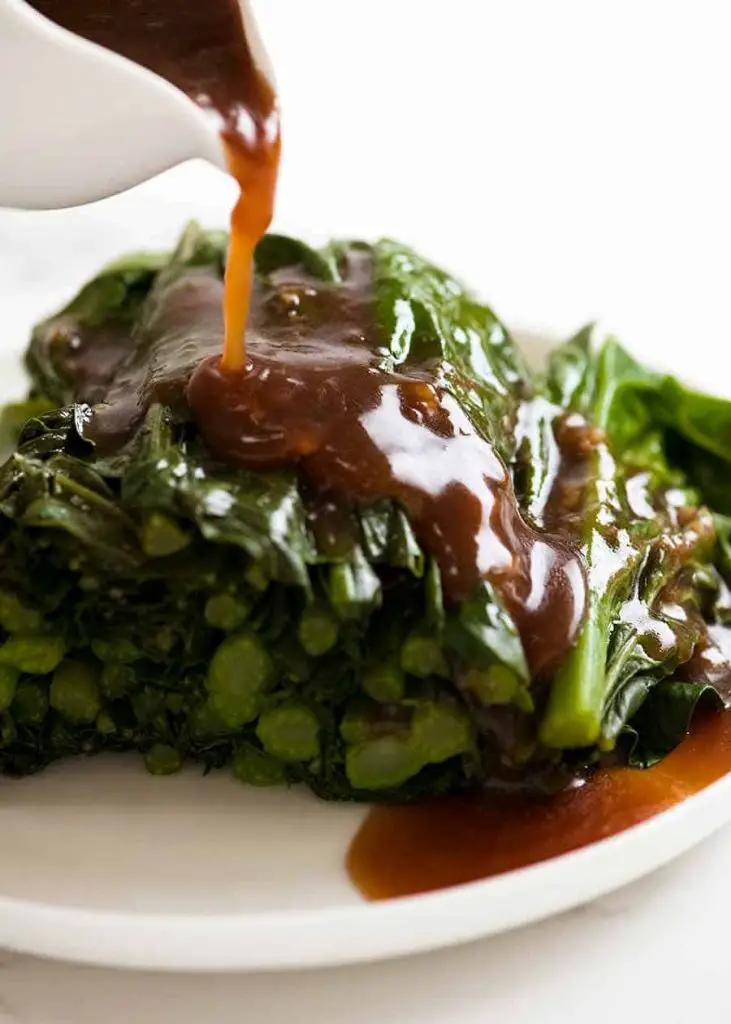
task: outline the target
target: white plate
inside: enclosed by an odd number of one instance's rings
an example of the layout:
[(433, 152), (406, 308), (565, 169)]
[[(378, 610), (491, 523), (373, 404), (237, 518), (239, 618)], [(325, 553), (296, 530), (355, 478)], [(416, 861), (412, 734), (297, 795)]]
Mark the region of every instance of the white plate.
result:
[[(304, 792), (250, 791), (224, 775), (202, 778), (192, 771), (167, 779), (151, 779), (134, 760), (99, 759), (56, 766), (36, 778), (0, 782), (0, 944), (26, 952), (105, 965), (199, 970), (270, 969), (366, 961), (445, 946), (515, 927), (591, 900), (669, 861), (731, 818), (731, 779), (724, 779), (688, 802), (637, 828), (576, 853), (496, 879), (424, 896), (377, 904), (365, 904), (349, 884), (344, 869), (345, 852), (363, 812), (355, 807), (323, 805)], [(591, 307), (572, 303), (586, 295), (588, 264), (581, 244), (581, 208), (572, 224), (565, 218), (572, 196), (564, 195), (563, 236), (551, 235), (554, 258), (534, 259), (515, 239), (509, 208), (522, 209), (523, 193), (507, 194), (507, 176), (502, 182), (502, 221), (487, 205), (455, 239), (452, 220), (444, 217), (425, 240), (420, 203), (412, 204), (410, 217), (378, 194), (361, 193), (355, 225), (340, 220), (351, 196), (332, 203), (321, 226), (374, 234), (390, 229), (438, 254), (466, 252), (460, 271), (478, 286), (488, 288), (497, 308), (537, 326), (576, 327), (588, 312), (617, 312), (614, 322), (642, 353), (713, 385), (719, 350), (709, 332), (696, 331), (689, 359), (686, 333), (696, 308), (712, 323), (717, 318), (707, 301), (697, 303), (680, 282), (695, 281), (698, 294), (708, 284), (691, 251), (684, 266), (655, 263), (644, 249), (623, 251), (620, 227), (614, 245), (595, 247), (590, 280), (608, 282), (603, 292), (592, 292)], [(16, 396), (23, 385), (16, 358), (31, 323), (58, 303), (105, 259), (126, 249), (168, 242), (191, 212), (220, 223), (232, 194), (213, 173), (184, 169), (139, 193), (89, 210), (41, 217), (0, 213), (0, 397)], [(544, 224), (534, 236), (543, 243), (554, 225)], [(672, 310), (658, 301), (670, 289), (675, 300)], [(663, 329), (648, 331), (655, 309)], [(641, 275), (648, 292), (639, 292), (635, 283)], [(418, 155), (417, 137), (406, 149)], [(315, 101), (304, 89), (302, 105)], [(661, 238), (652, 252), (665, 251)]]
[(349, 807), (324, 805), (303, 792), (253, 791), (222, 775), (202, 778), (191, 771), (166, 779), (151, 779), (134, 760), (109, 758), (60, 765), (35, 778), (2, 783), (0, 867), (0, 944), (24, 952), (103, 965), (206, 971), (308, 967), (374, 960), (448, 946), (529, 923), (596, 898), (660, 866), (697, 843), (731, 817), (731, 778), (726, 778), (689, 801), (628, 832), (552, 861), (493, 879), (421, 896), (368, 905), (350, 889), (344, 871), (344, 854), (361, 813)]

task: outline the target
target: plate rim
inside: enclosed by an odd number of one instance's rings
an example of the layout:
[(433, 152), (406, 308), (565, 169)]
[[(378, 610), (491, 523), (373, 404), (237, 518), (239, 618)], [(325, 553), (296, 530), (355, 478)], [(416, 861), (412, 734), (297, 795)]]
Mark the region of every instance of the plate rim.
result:
[[(318, 908), (210, 914), (142, 913), (46, 903), (0, 895), (0, 945), (15, 952), (81, 964), (152, 971), (220, 973), (323, 968), (386, 960), (450, 947), (505, 932), (572, 910), (641, 878), (691, 849), (731, 820), (731, 772), (704, 789), (646, 821), (584, 847), (514, 871), (436, 891), (384, 900)], [(499, 913), (484, 914), (484, 907), (492, 899)]]

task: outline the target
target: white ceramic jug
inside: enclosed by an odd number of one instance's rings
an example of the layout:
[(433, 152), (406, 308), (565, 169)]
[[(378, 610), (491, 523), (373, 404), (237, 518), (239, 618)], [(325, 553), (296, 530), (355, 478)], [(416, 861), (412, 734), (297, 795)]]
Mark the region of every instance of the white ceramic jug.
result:
[[(22, 0), (0, 0), (0, 206), (47, 209), (78, 205), (120, 192), (188, 158), (201, 157), (224, 168), (224, 155), (214, 123), (184, 93), (155, 74), (114, 53), (58, 27)], [(263, 67), (269, 68), (246, 0), (241, 3), (249, 43), (257, 46)]]

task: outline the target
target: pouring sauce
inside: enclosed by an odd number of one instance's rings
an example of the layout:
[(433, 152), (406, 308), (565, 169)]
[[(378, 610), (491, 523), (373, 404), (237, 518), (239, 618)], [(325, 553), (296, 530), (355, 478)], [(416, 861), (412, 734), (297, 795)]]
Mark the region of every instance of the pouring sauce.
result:
[(249, 313), (254, 248), (271, 223), (281, 147), (279, 115), (275, 91), (259, 64), (245, 29), (238, 0), (212, 0), (183, 4), (169, 0), (31, 0), (31, 5), (59, 25), (152, 70), (182, 90), (214, 119), (225, 146), (229, 171), (240, 187), (241, 195), (232, 214), (231, 239), (226, 269), (225, 332), (222, 365), (227, 370), (238, 370), (244, 365), (244, 335)]

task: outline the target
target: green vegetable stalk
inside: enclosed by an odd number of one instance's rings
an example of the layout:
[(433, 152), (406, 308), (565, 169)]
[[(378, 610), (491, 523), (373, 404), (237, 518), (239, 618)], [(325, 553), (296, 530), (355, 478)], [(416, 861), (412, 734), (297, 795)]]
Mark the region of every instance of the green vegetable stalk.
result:
[[(576, 645), (556, 672), (539, 735), (547, 747), (611, 749), (655, 686), (686, 662), (706, 629), (693, 576), (713, 559), (715, 536), (711, 514), (697, 507), (701, 496), (690, 487), (683, 472), (671, 465), (667, 458), (666, 415), (658, 416), (660, 392), (666, 392), (668, 383), (640, 368), (614, 340), (595, 345), (591, 329), (587, 329), (552, 356), (547, 383), (553, 400), (569, 413), (561, 429), (571, 430), (571, 415), (586, 418), (573, 423), (583, 450), (573, 461), (581, 463), (571, 500), (578, 500), (571, 524), (586, 560), (589, 585), (589, 607)], [(643, 493), (641, 510), (633, 506), (633, 494)], [(553, 498), (558, 503), (567, 499), (560, 491)], [(718, 409), (729, 405), (708, 399)]]
[[(31, 382), (29, 401), (9, 407), (3, 425), (15, 445), (0, 470), (0, 772), (24, 776), (63, 756), (135, 750), (151, 774), (167, 776), (189, 760), (260, 787), (303, 782), (326, 799), (413, 800), (477, 786), (522, 782), (544, 785), (599, 762), (614, 747), (635, 765), (649, 765), (679, 741), (699, 701), (726, 700), (731, 672), (707, 679), (697, 652), (731, 620), (731, 488), (731, 406), (642, 369), (612, 340), (598, 347), (587, 330), (554, 354), (546, 377), (531, 373), (501, 322), (456, 281), (398, 243), (335, 243), (315, 251), (297, 240), (268, 235), (257, 250), (256, 271), (262, 318), (282, 273), (338, 291), (349, 258), (367, 256), (372, 272), (372, 311), (380, 339), (373, 372), (395, 373), (413, 363), (434, 368), (435, 379), (508, 467), (526, 523), (558, 533), (584, 556), (589, 596), (577, 641), (547, 677), (532, 678), (517, 623), (496, 580), (484, 579), (467, 601), (446, 600), (437, 559), (418, 542), (419, 531), (404, 507), (384, 496), (351, 504), (323, 533), (318, 527), (319, 498), (295, 468), (257, 472), (216, 461), (207, 450), (185, 401), (185, 382), (201, 355), (217, 351), (216, 320), (227, 239), (192, 225), (172, 254), (136, 255), (108, 267), (65, 308), (35, 329), (25, 358)], [(150, 386), (132, 429), (112, 446), (100, 445), (91, 428), (126, 374), (141, 367)]]

